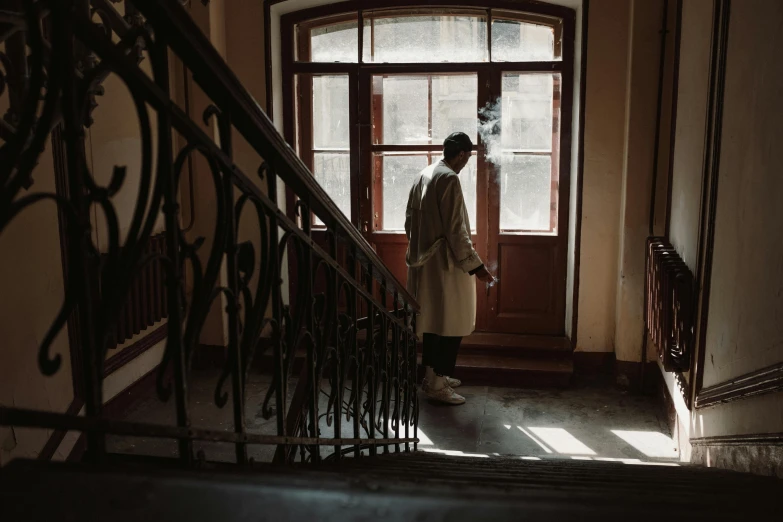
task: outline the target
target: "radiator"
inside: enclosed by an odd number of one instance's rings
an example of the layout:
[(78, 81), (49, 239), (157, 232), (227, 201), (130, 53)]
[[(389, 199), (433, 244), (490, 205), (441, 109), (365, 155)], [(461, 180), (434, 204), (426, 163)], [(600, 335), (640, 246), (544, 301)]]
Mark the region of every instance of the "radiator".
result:
[[(118, 318), (115, 330), (108, 338), (108, 348), (114, 348), (158, 322), (167, 316), (167, 294), (163, 266), (159, 260), (153, 260), (140, 272), (132, 283), (125, 303)], [(152, 254), (166, 255), (166, 243), (164, 234), (162, 233), (151, 236), (144, 250), (143, 257)]]
[(665, 370), (671, 372), (689, 370), (693, 351), (694, 337), (694, 278), (690, 270), (670, 243), (661, 237), (650, 237), (647, 242), (646, 270), (647, 306), (646, 322), (650, 336)]

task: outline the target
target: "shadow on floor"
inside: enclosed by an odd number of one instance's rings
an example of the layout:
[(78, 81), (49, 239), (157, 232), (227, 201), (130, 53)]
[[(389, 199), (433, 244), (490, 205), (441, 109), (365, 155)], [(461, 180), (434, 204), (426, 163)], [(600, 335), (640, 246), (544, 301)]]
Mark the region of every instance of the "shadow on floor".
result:
[[(666, 425), (653, 398), (632, 395), (609, 384), (580, 384), (567, 389), (523, 389), (463, 386), (460, 390), (468, 402), (461, 406), (438, 405), (420, 394), (419, 449), (457, 454), (514, 455), (530, 458), (561, 458), (585, 460), (619, 460), (630, 463), (676, 463), (680, 459), (675, 444), (666, 433)], [(190, 413), (193, 427), (233, 430), (231, 403), (220, 409), (215, 404), (214, 397), (219, 371), (193, 371), (190, 384)], [(276, 417), (264, 418), (262, 404), (271, 380), (269, 376), (251, 375), (247, 384), (246, 421), (248, 432), (276, 435)], [(108, 440), (109, 452), (173, 457), (177, 455), (177, 442), (157, 439), (111, 436)], [(127, 414), (126, 420), (169, 425), (174, 423), (175, 414), (173, 402), (162, 403), (153, 392), (139, 401)], [(219, 443), (195, 443), (196, 452), (203, 451), (206, 461), (235, 462), (234, 445)], [(254, 446), (248, 449), (249, 456), (258, 462), (271, 462), (275, 448)], [(333, 436), (334, 424), (323, 417), (320, 422), (322, 436)], [(353, 437), (353, 424), (342, 416), (341, 421), (343, 436)], [(322, 447), (322, 457), (332, 453), (332, 447)], [(295, 387), (293, 380), (289, 386), (288, 404)], [(326, 407), (326, 397), (322, 394), (322, 413)]]

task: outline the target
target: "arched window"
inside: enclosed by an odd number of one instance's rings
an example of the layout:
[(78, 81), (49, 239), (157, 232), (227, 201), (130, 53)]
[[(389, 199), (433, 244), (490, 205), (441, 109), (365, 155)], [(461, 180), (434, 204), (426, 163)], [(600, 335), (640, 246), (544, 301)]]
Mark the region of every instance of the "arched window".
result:
[(530, 8), (518, 11), (506, 8), (512, 2), (501, 2), (498, 9), (463, 4), (459, 7), (404, 7), (361, 10), (357, 1), (287, 14), (281, 20), (285, 136), (326, 191), (372, 244), (400, 280), (406, 280), (404, 221), (408, 192), (419, 171), (440, 157), (443, 139), (453, 131), (465, 131), (474, 141), (474, 157), (460, 175), (477, 249), (489, 265), (497, 265), (502, 283), (489, 293), (479, 292), (480, 310), (488, 310), (478, 321), (479, 330), (515, 333), (563, 334), (564, 324), (573, 57), (574, 11), (538, 3), (513, 2)]

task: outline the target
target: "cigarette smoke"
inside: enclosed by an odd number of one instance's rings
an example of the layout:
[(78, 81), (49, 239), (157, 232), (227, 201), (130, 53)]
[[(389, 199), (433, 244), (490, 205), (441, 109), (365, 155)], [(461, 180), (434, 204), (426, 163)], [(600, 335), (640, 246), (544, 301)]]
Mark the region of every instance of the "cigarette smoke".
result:
[(478, 131), (485, 148), (485, 159), (498, 167), (501, 165), (502, 154), (501, 133), (501, 121), (502, 107), (501, 98), (499, 97), (493, 102), (488, 102), (484, 107), (479, 110), (479, 122)]

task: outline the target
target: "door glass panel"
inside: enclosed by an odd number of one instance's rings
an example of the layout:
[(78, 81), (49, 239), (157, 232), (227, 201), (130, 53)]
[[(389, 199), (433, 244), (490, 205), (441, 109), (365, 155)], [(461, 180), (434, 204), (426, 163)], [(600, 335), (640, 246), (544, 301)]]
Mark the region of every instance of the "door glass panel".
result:
[[(412, 75), (377, 75), (372, 78), (372, 136), (374, 153), (373, 174), (376, 206), (381, 207), (376, 220), (383, 231), (399, 232), (404, 230), (405, 212), (410, 189), (418, 174), (429, 164), (442, 158), (442, 142), (451, 132), (460, 131), (467, 133), (476, 144), (478, 122), (477, 107), (478, 83), (476, 74), (455, 74), (437, 75), (416, 74)], [(462, 188), (472, 227), (476, 226), (477, 164), (475, 154), (460, 174)]]
[[(314, 155), (314, 166), (313, 173), (316, 179), (321, 185), (343, 213), (350, 219), (351, 211), (350, 166), (350, 157), (348, 153), (330, 153), (316, 152)], [(321, 221), (316, 219), (317, 224), (322, 225)]]
[(441, 145), (447, 136), (453, 132), (458, 131), (464, 132), (470, 136), (473, 143), (476, 144), (477, 126), (477, 111), (478, 81), (476, 75), (442, 75), (444, 76), (431, 76), (432, 90), (432, 142)]
[(477, 224), (477, 157), (474, 153), (465, 167), (459, 174), (460, 181), (462, 188), (464, 201), (467, 209), (471, 226), (471, 230), (475, 233)]
[(386, 154), (379, 157), (376, 162), (380, 164), (383, 174), (383, 212), (382, 229), (386, 231), (404, 231), (405, 216), (409, 192), (418, 174), (429, 164), (428, 154), (410, 155)]
[[(349, 75), (311, 75), (303, 74), (296, 76), (298, 100), (309, 100), (306, 105), (302, 104), (297, 106), (299, 127), (297, 134), (297, 150), (304, 163), (311, 169), (315, 178), (343, 213), (350, 219), (351, 209), (349, 107)], [(324, 224), (318, 219), (314, 217), (313, 224), (320, 227)]]
[(552, 144), (553, 78), (552, 74), (523, 74), (513, 73), (504, 75), (502, 81), (502, 96), (501, 131), (503, 148), (519, 151), (528, 151), (551, 152)]
[(368, 63), (469, 62), (485, 62), (488, 58), (487, 29), (487, 16), (451, 10), (448, 15), (436, 10), (418, 10), (409, 14), (396, 13), (392, 15), (368, 12), (364, 13), (363, 62)]
[(535, 73), (505, 73), (502, 79), (501, 118), (501, 158), (498, 166), (500, 191), (500, 231), (521, 232), (556, 233), (558, 181), (557, 164), (552, 162), (559, 148), (559, 75)]
[[(383, 222), (382, 231), (404, 231), (405, 216), (410, 189), (420, 172), (431, 163), (441, 159), (441, 154), (401, 154), (388, 153), (384, 154), (376, 154), (376, 163), (380, 163), (383, 174)], [(459, 175), (463, 196), (468, 213), (472, 231), (476, 231), (476, 222), (477, 200), (476, 194), (477, 180), (477, 163), (475, 153)]]
[[(376, 129), (374, 143), (400, 144), (429, 144), (428, 117), (428, 76), (394, 76), (392, 77), (376, 77), (376, 83), (380, 83), (373, 94), (382, 96), (382, 135)], [(373, 116), (380, 116), (375, 111)]]
[(507, 231), (550, 231), (551, 165), (551, 158), (546, 156), (503, 154), (501, 168), (500, 229)]
[(466, 132), (476, 144), (477, 124), (477, 107), (478, 84), (476, 74), (470, 75), (417, 75), (377, 76), (373, 77), (373, 143), (378, 144), (413, 145), (423, 145), (432, 144), (440, 146), (445, 138), (454, 131)]

